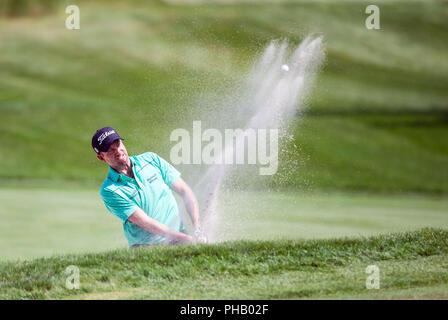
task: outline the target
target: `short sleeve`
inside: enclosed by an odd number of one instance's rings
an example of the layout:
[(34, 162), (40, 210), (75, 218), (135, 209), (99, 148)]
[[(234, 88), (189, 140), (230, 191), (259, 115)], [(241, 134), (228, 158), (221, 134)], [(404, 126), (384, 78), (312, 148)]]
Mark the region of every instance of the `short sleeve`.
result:
[(127, 199), (120, 195), (111, 191), (101, 190), (101, 196), (107, 209), (113, 214), (119, 218), (124, 224), (127, 220), (138, 208), (138, 207), (135, 203), (128, 199)]
[(181, 173), (165, 160), (156, 154), (154, 153), (147, 153), (146, 155), (152, 160), (155, 166), (159, 169), (163, 179), (165, 183), (169, 186), (178, 180), (181, 175)]

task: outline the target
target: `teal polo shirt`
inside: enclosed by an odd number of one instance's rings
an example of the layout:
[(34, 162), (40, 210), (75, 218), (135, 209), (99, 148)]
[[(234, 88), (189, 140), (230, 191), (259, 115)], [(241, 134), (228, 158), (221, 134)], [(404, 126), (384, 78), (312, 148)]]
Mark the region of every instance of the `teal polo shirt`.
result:
[(130, 246), (137, 244), (156, 244), (161, 243), (166, 240), (164, 237), (150, 233), (127, 219), (140, 207), (149, 217), (160, 222), (177, 231), (182, 231), (184, 227), (178, 211), (177, 203), (169, 186), (180, 178), (180, 173), (175, 168), (162, 158), (153, 152), (148, 152), (143, 154), (129, 157), (132, 164), (132, 168), (135, 179), (122, 174), (117, 173), (113, 168), (109, 167), (109, 172), (101, 187), (100, 194), (107, 209), (122, 221), (124, 233)]

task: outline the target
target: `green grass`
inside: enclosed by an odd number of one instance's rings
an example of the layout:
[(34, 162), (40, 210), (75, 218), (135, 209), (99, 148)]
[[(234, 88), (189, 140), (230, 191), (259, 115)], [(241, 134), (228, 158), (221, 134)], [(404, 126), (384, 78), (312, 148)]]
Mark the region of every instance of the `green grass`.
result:
[[(339, 190), (369, 190), (379, 192), (407, 192), (443, 194), (448, 190), (448, 118), (444, 115), (413, 114), (409, 115), (364, 115), (352, 116), (312, 117), (305, 120), (295, 129), (296, 143), (301, 149), (295, 149), (285, 158), (302, 159), (296, 170), (301, 173), (283, 177), (279, 175), (277, 179), (277, 186), (286, 185), (308, 187), (303, 181), (310, 181), (311, 187), (328, 188), (335, 188)], [(290, 172), (288, 165), (291, 161), (286, 160), (282, 162), (285, 167), (284, 173)], [(337, 138), (333, 135), (336, 130), (339, 132)]]
[[(414, 232), (390, 234), (369, 238), (296, 241), (242, 241), (211, 245), (188, 245), (173, 247), (158, 247), (129, 250), (124, 249), (95, 254), (58, 256), (19, 263), (0, 263), (0, 298), (5, 299), (103, 298), (198, 299), (204, 298), (261, 299), (334, 298), (351, 296), (362, 297), (415, 297), (410, 291), (420, 293), (420, 297), (446, 297), (448, 252), (448, 231), (439, 229), (425, 229)], [(65, 288), (66, 276), (64, 272), (68, 265), (76, 265), (80, 271), (80, 291), (72, 291)], [(366, 289), (366, 267), (373, 264), (380, 268), (380, 289), (374, 292)]]
[[(348, 190), (364, 190), (376, 192), (414, 192), (447, 194), (448, 130), (446, 125), (448, 73), (448, 15), (446, 1), (381, 2), (381, 31), (369, 31), (364, 26), (366, 2), (294, 2), (249, 4), (239, 3), (227, 4), (173, 5), (157, 1), (103, 2), (76, 1), (82, 12), (81, 31), (65, 30), (64, 2), (57, 6), (47, 1), (41, 2), (53, 8), (48, 15), (26, 15), (29, 2), (24, 1), (21, 16), (3, 17), (0, 21), (0, 85), (1, 134), (3, 138), (0, 173), (0, 185), (8, 185), (38, 181), (71, 182), (93, 186), (99, 184), (104, 174), (90, 147), (91, 136), (96, 129), (105, 125), (115, 126), (125, 138), (129, 151), (133, 154), (152, 150), (168, 158), (170, 146), (169, 135), (174, 128), (190, 128), (192, 119), (208, 119), (217, 113), (213, 106), (196, 101), (213, 101), (227, 92), (249, 69), (254, 58), (271, 39), (286, 38), (296, 45), (310, 32), (321, 32), (325, 38), (327, 62), (319, 77), (304, 116), (293, 123), (291, 130), (300, 153), (295, 152), (291, 143), (282, 158), (300, 158), (299, 166), (282, 162), (278, 177), (262, 184), (285, 188), (309, 188)], [(184, 172), (192, 181), (198, 177)]]
[(0, 251), (2, 259), (19, 259), (42, 257), (57, 254), (96, 251), (100, 251), (118, 247), (124, 247), (126, 243), (120, 222), (107, 212), (97, 192), (77, 190), (58, 190), (50, 189), (46, 190), (34, 189), (26, 190), (14, 189), (12, 190), (0, 190), (0, 197), (2, 205), (0, 215), (6, 222), (0, 227), (1, 231)]
[(221, 240), (246, 239), (250, 240), (279, 239), (301, 239), (332, 238), (346, 236), (364, 236), (382, 233), (413, 230), (425, 227), (448, 227), (448, 202), (446, 198), (432, 197), (422, 197), (409, 195), (403, 196), (393, 196), (365, 194), (329, 193), (266, 192), (256, 192), (240, 191), (220, 194), (218, 209), (218, 226), (216, 232)]
[[(331, 193), (313, 193), (249, 191), (221, 192), (218, 205), (218, 222), (212, 240), (218, 241), (241, 240), (265, 240), (330, 238), (346, 236), (356, 237), (383, 233), (414, 230), (425, 227), (448, 227), (448, 199), (441, 197), (426, 197), (415, 195), (404, 195), (400, 196), (361, 194)], [(31, 188), (25, 189), (0, 189), (0, 202), (2, 206), (0, 213), (0, 261), (39, 258), (56, 254), (65, 254), (98, 252), (127, 246), (120, 221), (106, 210), (97, 190), (89, 190), (82, 187), (75, 189), (71, 187), (57, 189), (51, 188)], [(179, 207), (184, 208), (180, 198)]]
[[(371, 2), (283, 1), (252, 3), (169, 4), (162, 1), (94, 1), (8, 0), (0, 3), (0, 104), (2, 144), (0, 154), (0, 298), (163, 298), (258, 298), (262, 299), (331, 298), (340, 299), (447, 298), (447, 230), (439, 229), (412, 230), (448, 226), (448, 90), (448, 9), (446, 1), (380, 1), (381, 31), (366, 30), (364, 9)], [(105, 210), (97, 191), (106, 174), (106, 167), (96, 159), (89, 142), (95, 130), (106, 125), (117, 127), (131, 155), (153, 150), (169, 160), (170, 132), (177, 128), (191, 129), (193, 119), (211, 122), (219, 114), (233, 117), (232, 108), (219, 110), (218, 104), (249, 71), (256, 56), (272, 39), (287, 39), (295, 46), (309, 33), (323, 34), (328, 58), (304, 109), (290, 122), (293, 139), (282, 146), (278, 173), (272, 177), (251, 177), (252, 170), (237, 171), (220, 196), (218, 240), (231, 242), (206, 246), (161, 247), (134, 251), (126, 250), (120, 222)], [(65, 5), (78, 4), (81, 10), (81, 31), (65, 30)], [(64, 269), (72, 263), (81, 268), (81, 290), (66, 291)], [(375, 264), (381, 268), (381, 290), (365, 290), (365, 266)], [(185, 180), (193, 187), (205, 168), (197, 166), (178, 166)], [(347, 235), (352, 240), (334, 240)]]

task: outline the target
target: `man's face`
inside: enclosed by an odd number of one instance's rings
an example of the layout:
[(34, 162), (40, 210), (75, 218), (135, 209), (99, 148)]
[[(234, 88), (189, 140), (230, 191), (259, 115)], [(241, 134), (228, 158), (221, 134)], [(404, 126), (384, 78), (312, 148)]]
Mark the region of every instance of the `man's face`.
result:
[(117, 139), (112, 143), (107, 152), (100, 152), (97, 156), (98, 159), (107, 163), (112, 167), (119, 167), (124, 165), (128, 163), (129, 160), (127, 151), (124, 145), (120, 139)]

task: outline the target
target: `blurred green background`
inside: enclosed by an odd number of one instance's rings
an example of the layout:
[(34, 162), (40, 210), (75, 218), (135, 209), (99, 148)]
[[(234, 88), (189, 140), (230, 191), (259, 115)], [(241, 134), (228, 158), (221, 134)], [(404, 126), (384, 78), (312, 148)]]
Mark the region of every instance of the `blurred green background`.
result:
[[(295, 138), (284, 147), (278, 174), (255, 185), (260, 199), (265, 198), (268, 191), (275, 195), (267, 212), (286, 212), (285, 220), (298, 227), (287, 232), (281, 225), (275, 228), (267, 221), (254, 235), (263, 236), (261, 230), (291, 237), (320, 237), (329, 235), (364, 234), (366, 226), (375, 226), (370, 232), (388, 231), (390, 226), (383, 220), (393, 206), (402, 208), (394, 225), (407, 229), (428, 224), (448, 227), (448, 1), (379, 1), (381, 30), (367, 30), (365, 9), (369, 1), (99, 1), (3, 0), (0, 5), (0, 133), (2, 140), (0, 151), (0, 216), (2, 220), (0, 243), (4, 258), (28, 257), (58, 251), (101, 249), (125, 245), (118, 220), (108, 215), (97, 193), (107, 171), (105, 165), (96, 159), (89, 142), (95, 130), (106, 125), (115, 127), (124, 138), (130, 155), (152, 150), (168, 160), (170, 147), (169, 134), (175, 128), (191, 128), (191, 122), (211, 112), (196, 102), (203, 96), (220, 97), (249, 71), (254, 60), (272, 39), (285, 39), (297, 46), (310, 32), (324, 35), (327, 58), (303, 113), (292, 120), (291, 133)], [(351, 199), (360, 192), (375, 203), (385, 201), (375, 223), (370, 220), (374, 212), (359, 214), (359, 228), (343, 233), (318, 214), (333, 214), (342, 225), (348, 220), (342, 200), (334, 211), (308, 207), (317, 221), (299, 220), (293, 212), (308, 200), (296, 198), (313, 191), (312, 200), (336, 192), (338, 199)], [(65, 6), (77, 4), (81, 12), (81, 30), (65, 29)], [(412, 220), (405, 214), (417, 197), (422, 211)], [(181, 170), (187, 182), (194, 185), (199, 168)], [(257, 203), (250, 193), (240, 207), (250, 209), (249, 203)], [(431, 220), (422, 208), (435, 208), (437, 217)], [(51, 235), (56, 229), (66, 235), (47, 240), (42, 234)], [(252, 221), (260, 221), (254, 212)], [(73, 228), (72, 220), (80, 224)], [(369, 208), (368, 200), (362, 207)]]

